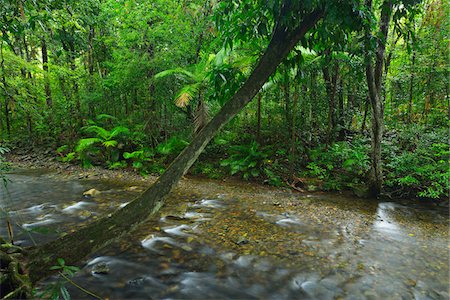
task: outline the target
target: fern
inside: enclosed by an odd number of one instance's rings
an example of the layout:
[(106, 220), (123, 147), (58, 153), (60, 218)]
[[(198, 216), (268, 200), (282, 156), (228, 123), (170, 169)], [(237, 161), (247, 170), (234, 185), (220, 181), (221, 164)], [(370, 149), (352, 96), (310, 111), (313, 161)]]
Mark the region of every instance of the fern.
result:
[(75, 147), (75, 152), (79, 152), (78, 153), (86, 151), (89, 148), (96, 143), (102, 142), (101, 141), (101, 139), (97, 138), (87, 138), (83, 139), (80, 139), (76, 148)]
[(113, 116), (106, 114), (100, 114), (96, 116), (96, 118), (98, 121), (109, 120), (107, 119), (112, 120), (117, 120), (117, 118)]
[(94, 125), (86, 128), (85, 127), (85, 132), (88, 133), (94, 133), (100, 138), (103, 140), (108, 140), (111, 134), (110, 131), (107, 130), (99, 126), (95, 125)]
[(107, 148), (116, 147), (118, 144), (119, 143), (115, 140), (107, 140), (109, 141), (105, 141), (101, 144)]
[(130, 134), (130, 130), (126, 127), (124, 126), (117, 126), (111, 130), (109, 135), (107, 139), (109, 140), (116, 137), (117, 136), (121, 134), (128, 135)]

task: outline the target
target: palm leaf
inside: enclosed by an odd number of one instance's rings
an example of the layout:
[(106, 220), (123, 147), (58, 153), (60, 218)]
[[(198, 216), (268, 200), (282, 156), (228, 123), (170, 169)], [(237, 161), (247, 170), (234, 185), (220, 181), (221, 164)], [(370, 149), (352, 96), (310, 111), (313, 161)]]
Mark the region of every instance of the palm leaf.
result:
[(196, 81), (197, 79), (197, 77), (192, 73), (184, 69), (180, 68), (176, 68), (174, 69), (170, 69), (157, 73), (154, 77), (155, 79), (159, 79), (172, 75), (182, 75), (182, 77)]
[(198, 94), (201, 83), (195, 83), (193, 84), (187, 85), (182, 88), (178, 94), (175, 99), (175, 102), (176, 106), (181, 107), (186, 107), (194, 96), (194, 95)]
[(194, 119), (194, 124), (195, 132), (197, 133), (208, 123), (209, 117), (209, 110), (207, 104), (203, 101), (199, 101), (199, 103), (195, 112)]

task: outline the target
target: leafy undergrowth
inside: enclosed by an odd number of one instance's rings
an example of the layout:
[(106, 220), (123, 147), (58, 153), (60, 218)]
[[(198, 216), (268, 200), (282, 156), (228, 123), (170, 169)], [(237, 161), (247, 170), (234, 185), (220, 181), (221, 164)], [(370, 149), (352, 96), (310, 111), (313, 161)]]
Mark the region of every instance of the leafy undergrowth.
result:
[[(367, 185), (370, 169), (370, 138), (363, 135), (356, 135), (351, 138), (328, 145), (320, 144), (307, 148), (302, 145), (298, 146), (295, 159), (291, 158), (290, 148), (282, 143), (267, 145), (257, 143), (253, 136), (244, 132), (240, 134), (235, 130), (224, 130), (209, 144), (199, 159), (190, 170), (191, 174), (205, 176), (212, 179), (221, 179), (231, 176), (276, 186), (282, 186), (296, 178), (300, 178), (301, 188), (311, 191), (320, 189), (329, 191), (352, 190), (359, 196), (367, 195)], [(446, 129), (430, 129), (417, 125), (408, 125), (399, 131), (387, 130), (383, 142), (384, 194), (390, 197), (414, 197), (438, 199), (444, 199), (448, 193), (449, 169), (449, 148), (445, 141)], [(131, 129), (117, 122), (113, 117), (106, 115), (99, 115), (84, 128), (84, 136), (73, 145), (63, 145), (57, 149), (60, 161), (78, 163), (85, 167), (98, 165), (113, 169), (131, 169), (143, 175), (151, 174), (160, 175), (170, 163), (184, 148), (188, 143), (188, 138), (176, 135), (164, 140), (152, 148), (136, 128)]]

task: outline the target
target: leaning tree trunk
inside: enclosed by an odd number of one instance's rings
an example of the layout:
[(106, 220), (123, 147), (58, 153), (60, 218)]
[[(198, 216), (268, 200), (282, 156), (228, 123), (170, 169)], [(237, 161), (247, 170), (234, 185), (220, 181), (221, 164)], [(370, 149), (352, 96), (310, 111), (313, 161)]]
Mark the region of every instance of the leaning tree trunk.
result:
[[(369, 188), (370, 194), (377, 197), (381, 191), (383, 181), (381, 151), (381, 144), (384, 127), (384, 102), (382, 90), (383, 65), (388, 34), (389, 25), (392, 13), (393, 5), (393, 0), (385, 0), (382, 5), (379, 29), (375, 61), (375, 67), (372, 63), (372, 58), (370, 54), (370, 40), (373, 38), (369, 27), (366, 30), (366, 75), (370, 101), (372, 109), (372, 141), (371, 164), (371, 168)], [(366, 0), (367, 8), (372, 9), (372, 0)]]
[(198, 134), (193, 140), (172, 163), (161, 177), (147, 190), (140, 196), (124, 207), (106, 216), (75, 232), (64, 236), (52, 242), (31, 250), (28, 257), (28, 268), (31, 280), (35, 282), (51, 273), (49, 269), (55, 262), (57, 258), (63, 258), (68, 265), (74, 264), (87, 255), (105, 246), (131, 230), (137, 225), (143, 222), (151, 215), (158, 211), (163, 204), (163, 199), (171, 190), (192, 165), (209, 142), (221, 128), (235, 116), (257, 93), (269, 77), (276, 69), (306, 32), (314, 26), (323, 15), (323, 10), (318, 10), (311, 13), (294, 29), (289, 29), (281, 25), (276, 26), (270, 43), (265, 53), (261, 58), (253, 72), (244, 84), (219, 112)]

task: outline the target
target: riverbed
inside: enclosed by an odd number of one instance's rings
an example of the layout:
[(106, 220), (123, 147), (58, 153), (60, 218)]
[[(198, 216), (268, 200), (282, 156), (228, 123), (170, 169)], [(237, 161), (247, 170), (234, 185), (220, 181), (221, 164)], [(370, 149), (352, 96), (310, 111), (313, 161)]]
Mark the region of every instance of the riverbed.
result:
[[(330, 193), (305, 193), (234, 181), (217, 181), (190, 178), (182, 180), (176, 189), (171, 193), (159, 214), (119, 241), (79, 262), (81, 270), (72, 278), (77, 284), (103, 298), (116, 299), (449, 299), (449, 272), (448, 207), (411, 199), (390, 202), (356, 198), (349, 195)], [(23, 246), (45, 243), (117, 209), (131, 201), (151, 184), (152, 180), (115, 178), (114, 180), (69, 175), (43, 169), (12, 171), (7, 175), (10, 181), (1, 188), (1, 220), (8, 218), (14, 226), (14, 242)], [(92, 297), (70, 284), (65, 284), (73, 299), (91, 299)], [(44, 288), (58, 281), (56, 276), (42, 283)], [(82, 194), (90, 188), (100, 192), (92, 197)], [(8, 236), (3, 220), (0, 233), (4, 237)]]

